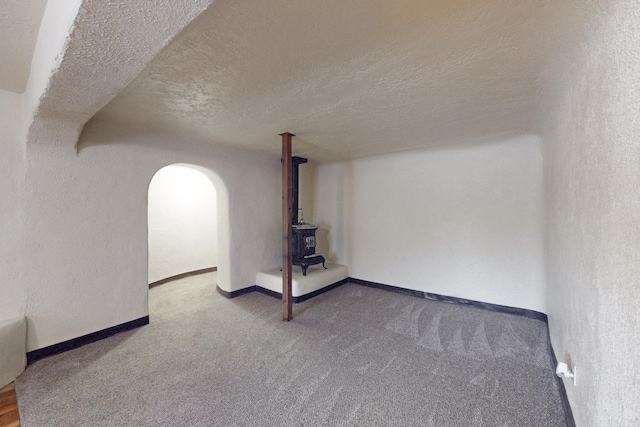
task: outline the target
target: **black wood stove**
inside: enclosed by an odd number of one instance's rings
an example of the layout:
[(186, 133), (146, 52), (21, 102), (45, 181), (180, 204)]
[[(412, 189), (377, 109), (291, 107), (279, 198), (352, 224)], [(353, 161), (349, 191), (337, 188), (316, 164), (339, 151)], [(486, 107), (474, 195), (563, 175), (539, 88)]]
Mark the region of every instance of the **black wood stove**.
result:
[(292, 211), (292, 251), (293, 265), (301, 266), (304, 276), (306, 276), (308, 267), (321, 263), (326, 270), (325, 259), (321, 254), (315, 254), (316, 242), (316, 231), (318, 228), (316, 225), (305, 223), (302, 217), (298, 218), (299, 173), (299, 165), (307, 163), (307, 159), (296, 156), (292, 158), (292, 186), (293, 192)]

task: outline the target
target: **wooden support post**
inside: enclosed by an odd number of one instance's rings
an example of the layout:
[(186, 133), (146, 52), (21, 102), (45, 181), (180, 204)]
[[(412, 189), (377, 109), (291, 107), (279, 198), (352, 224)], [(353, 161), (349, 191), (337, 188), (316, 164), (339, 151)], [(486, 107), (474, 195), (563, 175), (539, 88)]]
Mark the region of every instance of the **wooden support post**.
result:
[(281, 134), (282, 140), (282, 225), (283, 231), (282, 262), (283, 284), (282, 296), (283, 310), (283, 321), (291, 321), (293, 317), (292, 310), (292, 190), (292, 140), (293, 134), (287, 132)]

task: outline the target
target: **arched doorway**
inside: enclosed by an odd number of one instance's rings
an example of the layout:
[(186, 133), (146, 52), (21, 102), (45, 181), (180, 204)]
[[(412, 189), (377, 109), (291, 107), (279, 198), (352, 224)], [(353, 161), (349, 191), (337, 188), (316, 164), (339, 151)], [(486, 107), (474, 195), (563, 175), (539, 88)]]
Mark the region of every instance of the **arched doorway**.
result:
[(148, 280), (150, 284), (193, 272), (218, 268), (218, 241), (217, 192), (211, 180), (201, 172), (187, 165), (176, 164), (164, 167), (155, 174), (149, 186), (148, 201)]
[[(206, 168), (189, 164), (174, 164), (161, 168), (151, 179), (148, 190), (148, 282), (153, 291), (179, 282), (184, 284), (186, 279), (192, 283), (206, 281), (206, 290), (200, 289), (201, 294), (190, 297), (183, 295), (169, 303), (174, 309), (180, 309), (178, 299), (191, 306), (196, 299), (202, 299), (203, 292), (213, 290), (218, 283), (226, 284), (229, 276), (229, 234), (228, 201), (226, 187), (218, 175)], [(157, 295), (161, 295), (156, 292), (155, 304), (149, 301), (150, 315), (152, 306), (157, 307)], [(168, 316), (162, 315), (161, 318), (166, 320)]]

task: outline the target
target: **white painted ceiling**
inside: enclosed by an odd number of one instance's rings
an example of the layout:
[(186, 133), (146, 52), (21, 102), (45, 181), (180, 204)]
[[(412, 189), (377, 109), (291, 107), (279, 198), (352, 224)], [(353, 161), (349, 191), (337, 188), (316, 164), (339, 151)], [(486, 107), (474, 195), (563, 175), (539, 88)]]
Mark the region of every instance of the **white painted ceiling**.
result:
[(545, 53), (545, 35), (554, 25), (554, 2), (547, 0), (295, 0), (217, 0), (160, 53), (142, 73), (93, 118), (91, 123), (115, 121), (175, 134), (177, 145), (181, 139), (196, 139), (215, 144), (227, 144), (279, 153), (281, 132), (294, 132), (294, 152), (321, 162), (362, 157), (469, 140), (532, 132), (532, 115)]
[(24, 92), (31, 68), (31, 62), (40, 25), (47, 1), (43, 0), (0, 0), (0, 89), (20, 93)]

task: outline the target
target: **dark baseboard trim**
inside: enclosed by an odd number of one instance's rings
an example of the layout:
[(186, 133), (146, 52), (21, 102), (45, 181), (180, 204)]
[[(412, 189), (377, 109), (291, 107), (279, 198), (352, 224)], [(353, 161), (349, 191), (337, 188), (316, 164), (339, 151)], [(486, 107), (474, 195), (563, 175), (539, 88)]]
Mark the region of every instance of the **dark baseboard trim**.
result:
[(216, 289), (219, 294), (229, 299), (230, 299), (246, 294), (250, 293), (256, 290), (256, 286), (249, 286), (249, 287), (234, 291), (229, 292), (221, 289), (216, 283)]
[(183, 273), (156, 281), (149, 284), (149, 289), (172, 281), (181, 279), (201, 274), (213, 272), (217, 271), (217, 267), (211, 267), (209, 268), (201, 269)]
[[(471, 300), (414, 290), (349, 277), (340, 281), (318, 290), (301, 296), (292, 298), (292, 303), (299, 303), (336, 288), (346, 283), (352, 283), (360, 285), (431, 300), (464, 305), (469, 305), (491, 311), (516, 315), (542, 321), (548, 323), (547, 315), (538, 311), (521, 308), (500, 305)], [(232, 298), (255, 291), (278, 299), (282, 299), (282, 294), (256, 285), (236, 291), (228, 292), (217, 287), (217, 291), (222, 295), (228, 298)]]
[(101, 340), (122, 332), (134, 329), (149, 324), (149, 315), (144, 317), (118, 325), (79, 337), (33, 351), (27, 352), (27, 365), (31, 364), (41, 359), (81, 347), (88, 344)]
[[(296, 297), (292, 297), (292, 303), (300, 303), (334, 289), (345, 284), (350, 281), (349, 277), (322, 288), (304, 295)], [(255, 288), (256, 291), (275, 298), (280, 299), (282, 298), (282, 294), (256, 285)]]
[(256, 291), (265, 295), (278, 299), (282, 299), (282, 294), (265, 288), (255, 285), (254, 287)]
[[(566, 423), (566, 427), (576, 427), (576, 424), (568, 398), (564, 382), (562, 378), (556, 376), (556, 382), (557, 382)], [(558, 362), (556, 357), (555, 352), (551, 343), (549, 333), (548, 336), (548, 344), (551, 355), (552, 371), (554, 373)]]
[(341, 280), (323, 288), (317, 290), (301, 296), (292, 298), (292, 303), (300, 303), (309, 299), (327, 292), (332, 290), (345, 284), (349, 282), (349, 278), (344, 278), (346, 279)]
[(398, 287), (364, 280), (355, 278), (349, 278), (350, 282), (360, 285), (394, 292), (423, 298), (431, 300), (439, 301), (456, 304), (469, 305), (495, 312), (511, 314), (538, 320), (547, 323), (547, 315), (538, 311), (501, 305), (494, 304), (448, 296), (413, 290)]

